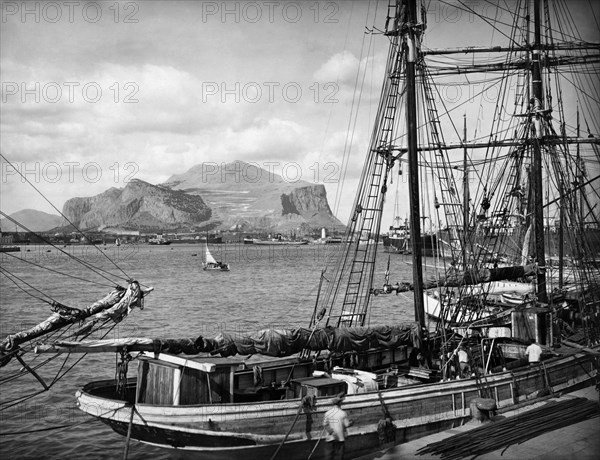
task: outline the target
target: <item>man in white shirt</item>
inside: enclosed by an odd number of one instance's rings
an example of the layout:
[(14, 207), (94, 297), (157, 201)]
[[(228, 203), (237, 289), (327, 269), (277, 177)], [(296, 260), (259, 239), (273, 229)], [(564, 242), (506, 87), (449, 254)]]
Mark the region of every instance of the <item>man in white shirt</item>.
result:
[(346, 412), (340, 408), (344, 397), (337, 396), (332, 401), (333, 407), (325, 413), (323, 424), (328, 434), (326, 441), (329, 454), (328, 456), (330, 460), (334, 460), (336, 457), (341, 460), (344, 458), (345, 445), (344, 444), (347, 431), (346, 429), (352, 424), (349, 419)]
[(469, 359), (468, 354), (464, 347), (460, 346), (458, 349), (457, 354), (459, 362), (460, 373), (462, 378), (468, 378), (470, 373)]
[(529, 346), (526, 348), (525, 353), (528, 357), (529, 364), (532, 365), (539, 364), (542, 353), (542, 349), (535, 341), (531, 340)]

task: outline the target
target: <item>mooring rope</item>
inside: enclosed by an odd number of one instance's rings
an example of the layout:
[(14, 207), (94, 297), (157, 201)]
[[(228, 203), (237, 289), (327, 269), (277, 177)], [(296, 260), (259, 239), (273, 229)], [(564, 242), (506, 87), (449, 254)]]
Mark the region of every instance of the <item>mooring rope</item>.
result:
[(316, 450), (325, 432), (325, 427), (322, 428), (320, 435), (315, 444), (308, 457), (307, 456), (307, 460), (310, 460), (312, 456)]
[(303, 405), (304, 400), (302, 400), (299, 405), (298, 410), (291, 426), (283, 439), (274, 453), (271, 457), (270, 460), (275, 460), (276, 457), (287, 440), (293, 429), (303, 410), (304, 404)]
[(125, 447), (123, 458), (123, 460), (127, 460), (128, 456), (131, 437), (132, 430), (133, 420), (135, 409), (135, 403), (136, 402), (132, 403), (130, 418), (128, 426), (128, 430), (127, 435)]

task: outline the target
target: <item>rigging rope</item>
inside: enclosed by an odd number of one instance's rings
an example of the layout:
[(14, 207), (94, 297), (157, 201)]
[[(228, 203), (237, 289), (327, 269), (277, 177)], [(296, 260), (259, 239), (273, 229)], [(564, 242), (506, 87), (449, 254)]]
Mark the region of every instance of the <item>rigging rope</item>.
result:
[[(34, 287), (19, 277), (7, 271), (7, 270), (0, 266), (0, 272), (12, 282), (14, 283), (16, 287), (23, 291), (26, 294), (36, 299), (51, 305), (57, 301), (50, 296), (46, 294), (42, 291)], [(32, 289), (46, 296), (52, 300), (50, 301), (34, 295), (23, 288), (17, 282), (12, 279), (13, 277), (17, 279)]]
[[(360, 105), (367, 67), (367, 63), (365, 62), (360, 90), (358, 88), (358, 84), (361, 73), (361, 66), (364, 50), (366, 34), (363, 34), (360, 55), (358, 61), (358, 66), (355, 79), (353, 95), (343, 151), (341, 171), (341, 177), (338, 183), (334, 203), (334, 213), (338, 213), (343, 191), (343, 190), (352, 144), (356, 124), (358, 117), (358, 112)], [(373, 39), (373, 35), (370, 33), (369, 48), (370, 51)], [(368, 14), (365, 23), (365, 29), (368, 22)], [(351, 123), (354, 114), (354, 124)]]
[(3, 254), (14, 258), (21, 262), (27, 263), (39, 268), (67, 277), (97, 285), (105, 287), (115, 287), (114, 283), (108, 284), (95, 281), (73, 275), (68, 273), (62, 272), (46, 266), (41, 265), (22, 257), (20, 257), (9, 252)]
[[(5, 213), (0, 210), (0, 215), (1, 215), (10, 220), (11, 222), (16, 223), (22, 228), (28, 232), (33, 234), (42, 239), (45, 243), (50, 245), (62, 253), (86, 267), (88, 269), (94, 272), (111, 283), (112, 286), (119, 286), (100, 272), (106, 273), (112, 276), (116, 276), (115, 275), (103, 269), (95, 267), (89, 263), (75, 256), (70, 254), (57, 246), (42, 236), (34, 232)], [(105, 257), (109, 257), (101, 251), (100, 251)], [(131, 280), (128, 276), (125, 280)], [(100, 249), (94, 245), (99, 251)]]
[[(20, 404), (27, 400), (46, 392), (66, 375), (80, 362), (87, 356), (87, 352), (83, 354), (61, 374), (71, 353), (68, 353), (59, 369), (53, 377), (47, 388), (28, 395), (3, 402), (0, 406), (0, 412), (4, 411), (10, 408)], [(102, 330), (107, 324), (112, 323), (110, 327), (101, 335), (101, 339), (105, 338), (119, 323), (114, 323), (111, 319), (107, 319), (97, 328), (83, 335), (82, 340), (88, 337), (93, 333)], [(14, 374), (0, 379), (0, 385), (16, 379), (29, 374), (21, 370)], [(62, 355), (57, 353), (31, 369), (35, 370), (34, 371), (59, 358)], [(65, 335), (66, 331), (55, 331), (52, 335), (60, 332), (59, 336)], [(22, 351), (22, 346), (14, 352)], [(34, 361), (40, 355), (36, 355), (32, 361)], [(74, 326), (70, 325), (67, 330)]]
[[(75, 228), (78, 233), (85, 237), (85, 234), (72, 222), (45, 197), (37, 187), (29, 181), (29, 179), (21, 173), (19, 169), (14, 166), (1, 152), (0, 157), (17, 172), (19, 176), (31, 186), (45, 201), (51, 205), (53, 209), (57, 211), (67, 222)], [(127, 280), (132, 278), (126, 273), (109, 257), (101, 250), (95, 245), (92, 245), (110, 262), (124, 275)], [(13, 218), (10, 220), (14, 222)], [(8, 217), (3, 213), (1, 214)]]

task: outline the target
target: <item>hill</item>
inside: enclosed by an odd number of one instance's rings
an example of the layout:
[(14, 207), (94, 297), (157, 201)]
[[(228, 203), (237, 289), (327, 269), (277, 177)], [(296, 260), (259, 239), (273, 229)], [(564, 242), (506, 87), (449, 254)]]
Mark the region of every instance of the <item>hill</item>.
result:
[[(56, 215), (32, 209), (23, 209), (8, 216), (21, 224), (17, 229), (20, 233), (29, 230), (33, 232), (41, 232), (50, 230), (63, 224), (63, 220), (61, 216)], [(5, 218), (0, 219), (0, 227), (3, 232), (11, 232), (15, 231), (16, 224), (9, 219)]]

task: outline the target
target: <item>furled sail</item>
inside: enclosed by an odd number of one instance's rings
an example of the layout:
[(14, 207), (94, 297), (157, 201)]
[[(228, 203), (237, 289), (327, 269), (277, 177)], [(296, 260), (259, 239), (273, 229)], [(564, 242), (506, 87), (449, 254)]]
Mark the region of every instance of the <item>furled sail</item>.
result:
[(527, 230), (524, 238), (522, 250), (521, 255), (521, 263), (524, 264), (528, 261), (529, 257), (529, 250), (531, 235), (532, 226), (530, 225)]
[[(431, 279), (423, 283), (424, 289), (428, 289), (435, 288), (439, 286), (454, 287), (459, 287), (467, 285), (476, 285), (498, 281), (513, 281), (536, 275), (536, 267), (533, 263), (529, 265), (523, 265), (495, 268), (484, 268), (461, 271), (450, 272), (439, 280)], [(389, 293), (393, 291), (400, 292), (404, 292), (413, 290), (413, 285), (408, 282), (403, 282), (392, 285), (384, 285), (383, 293)]]
[(57, 342), (53, 344), (41, 345), (36, 348), (36, 352), (51, 352), (55, 353), (66, 352), (110, 352), (125, 348), (129, 351), (146, 351), (158, 353), (183, 354), (192, 355), (202, 353), (218, 354), (224, 357), (229, 356), (259, 354), (279, 357), (292, 355), (303, 350), (319, 351), (326, 350), (335, 353), (358, 351), (365, 351), (371, 348), (381, 347), (392, 349), (405, 345), (410, 346), (417, 346), (418, 323), (407, 323), (394, 326), (339, 328), (330, 327), (310, 329), (306, 328), (286, 329), (265, 329), (248, 336), (243, 336), (221, 333), (213, 338), (197, 337), (199, 338), (166, 339), (131, 338), (127, 339), (72, 342)]
[(94, 324), (107, 319), (119, 322), (136, 306), (141, 307), (143, 296), (153, 290), (152, 288), (142, 290), (138, 282), (134, 281), (126, 289), (119, 287), (98, 301), (84, 309), (71, 308), (57, 303), (52, 305), (53, 314), (45, 320), (29, 329), (7, 336), (0, 344), (0, 367), (6, 365), (11, 359), (15, 351), (22, 344), (49, 333), (75, 323), (87, 320), (85, 325), (72, 335), (77, 336), (82, 335), (91, 330)]
[(458, 272), (454, 274), (450, 274), (443, 279), (443, 285), (451, 287), (455, 286), (472, 285), (496, 281), (511, 280), (516, 280), (531, 276), (536, 274), (535, 265), (520, 265), (515, 266), (496, 268), (483, 268)]

